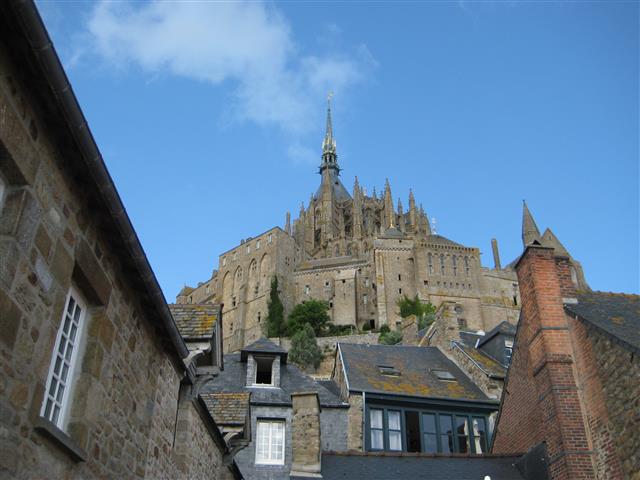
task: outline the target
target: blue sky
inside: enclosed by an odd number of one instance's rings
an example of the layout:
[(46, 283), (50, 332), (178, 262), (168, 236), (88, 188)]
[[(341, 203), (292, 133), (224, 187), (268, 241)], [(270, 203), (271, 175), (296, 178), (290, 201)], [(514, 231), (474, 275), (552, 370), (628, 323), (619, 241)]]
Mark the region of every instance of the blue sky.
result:
[(343, 181), (350, 191), (356, 174), (369, 193), (389, 178), (393, 195), (406, 205), (410, 187), (437, 225), (438, 233), (483, 251), (483, 265), (492, 266), (490, 240), (497, 237), (505, 264), (522, 252), (520, 234), (522, 199), (526, 200), (541, 230), (549, 226), (584, 268), (588, 283), (597, 290), (639, 292), (639, 19), (639, 2), (367, 2), (340, 4), (325, 2), (247, 3), (211, 2), (115, 3), (39, 2), (40, 9), (94, 135), (168, 301), (184, 285), (208, 279), (220, 253), (273, 226), (283, 224), (287, 209), (294, 215), (317, 187), (327, 90), (334, 90), (334, 126)]

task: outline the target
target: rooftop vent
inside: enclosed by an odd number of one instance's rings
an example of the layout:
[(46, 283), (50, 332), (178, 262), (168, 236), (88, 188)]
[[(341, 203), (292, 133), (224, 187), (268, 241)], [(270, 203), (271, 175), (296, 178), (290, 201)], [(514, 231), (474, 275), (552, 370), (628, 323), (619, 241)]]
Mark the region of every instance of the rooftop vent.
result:
[(401, 372), (394, 367), (393, 366), (383, 365), (379, 365), (377, 366), (379, 371), (382, 375), (391, 376), (400, 376)]
[(445, 381), (456, 381), (456, 379), (453, 374), (452, 375), (449, 371), (443, 370), (431, 370), (434, 375), (440, 380)]

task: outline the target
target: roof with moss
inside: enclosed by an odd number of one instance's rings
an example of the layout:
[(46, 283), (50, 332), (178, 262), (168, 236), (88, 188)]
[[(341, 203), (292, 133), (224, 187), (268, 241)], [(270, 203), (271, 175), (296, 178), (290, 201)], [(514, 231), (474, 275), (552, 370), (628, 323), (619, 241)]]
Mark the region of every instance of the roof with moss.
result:
[(507, 369), (497, 361), (485, 353), (481, 350), (468, 345), (462, 342), (452, 342), (486, 374), (492, 377), (505, 379)]
[(180, 333), (184, 339), (210, 339), (213, 334), (216, 322), (219, 316), (220, 306), (215, 304), (169, 304), (169, 308)]
[(231, 426), (244, 425), (247, 415), (249, 407), (250, 393), (246, 392), (239, 392), (237, 393), (202, 393), (201, 396), (215, 421), (219, 425)]
[[(350, 391), (439, 399), (469, 400), (492, 402), (463, 372), (436, 347), (399, 346), (395, 345), (361, 345), (338, 343)], [(453, 378), (449, 380), (438, 379), (438, 371), (448, 372)], [(389, 368), (393, 370), (396, 374), (389, 374)]]
[(577, 295), (578, 302), (574, 304), (565, 304), (565, 310), (576, 315), (589, 324), (636, 350), (640, 350), (640, 296), (631, 294), (600, 292), (584, 292)]

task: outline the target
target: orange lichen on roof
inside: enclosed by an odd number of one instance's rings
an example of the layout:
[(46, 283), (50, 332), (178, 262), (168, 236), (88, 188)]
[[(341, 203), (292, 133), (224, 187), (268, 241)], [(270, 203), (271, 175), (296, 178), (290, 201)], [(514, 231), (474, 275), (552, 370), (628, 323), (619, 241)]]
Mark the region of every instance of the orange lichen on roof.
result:
[(217, 319), (217, 315), (213, 314), (208, 314), (206, 309), (199, 305), (195, 306), (194, 310), (201, 312), (203, 314), (196, 317), (197, 325), (195, 329), (195, 333), (204, 334), (212, 329)]

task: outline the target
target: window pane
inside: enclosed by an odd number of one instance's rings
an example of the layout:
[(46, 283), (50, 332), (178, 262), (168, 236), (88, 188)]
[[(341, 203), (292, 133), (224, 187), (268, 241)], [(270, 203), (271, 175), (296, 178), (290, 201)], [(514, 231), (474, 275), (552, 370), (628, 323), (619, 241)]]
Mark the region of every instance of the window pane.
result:
[(440, 430), (441, 436), (441, 443), (442, 453), (451, 453), (455, 451), (454, 446), (453, 432), (452, 423), (452, 417), (449, 415), (439, 415)]
[(56, 355), (56, 359), (55, 363), (54, 372), (56, 375), (59, 375), (60, 371), (60, 366), (62, 361), (60, 357)]
[(69, 338), (72, 343), (75, 339), (75, 336), (77, 331), (77, 327), (74, 323), (71, 328), (71, 332)]
[(44, 417), (48, 419), (50, 415), (52, 406), (53, 404), (52, 400), (48, 399), (47, 398), (46, 404)]
[(75, 301), (73, 297), (70, 297), (69, 300), (67, 311), (70, 315), (73, 311), (73, 309), (75, 305)]
[(460, 453), (465, 453), (469, 452), (469, 438), (468, 421), (466, 417), (456, 417), (456, 430), (458, 437), (458, 444)]
[(59, 415), (60, 411), (60, 407), (57, 405), (54, 406), (53, 415), (51, 421), (55, 424), (57, 424), (57, 422)]
[(436, 428), (435, 415), (433, 414), (423, 414), (423, 431), (426, 433), (436, 433)]
[(376, 409), (371, 409), (370, 412), (370, 420), (371, 428), (378, 428), (382, 429), (383, 427), (383, 420), (382, 410)]
[(486, 453), (486, 426), (484, 418), (473, 418), (473, 431), (474, 439), (475, 453)]
[(57, 393), (56, 400), (58, 403), (62, 403), (62, 399), (64, 392), (64, 387), (65, 386), (61, 385)]
[(451, 434), (447, 434), (449, 435), (441, 435), (441, 441), (442, 453), (452, 453), (455, 451), (454, 446), (453, 439), (453, 435)]
[(396, 411), (388, 411), (388, 426), (389, 430), (401, 430), (400, 419), (400, 412)]
[(384, 449), (383, 436), (383, 431), (381, 430), (371, 430), (371, 448), (380, 450)]
[(389, 449), (395, 451), (402, 451), (401, 432), (397, 431), (389, 431)]
[(73, 350), (73, 345), (69, 344), (67, 348), (65, 356), (65, 359), (68, 363), (71, 359), (71, 357)]
[(69, 326), (71, 322), (71, 320), (69, 316), (65, 316), (65, 318), (63, 330), (64, 333), (67, 334), (69, 330)]
[(426, 434), (423, 436), (424, 440), (424, 452), (429, 453), (437, 453), (437, 442), (436, 435), (434, 434)]

